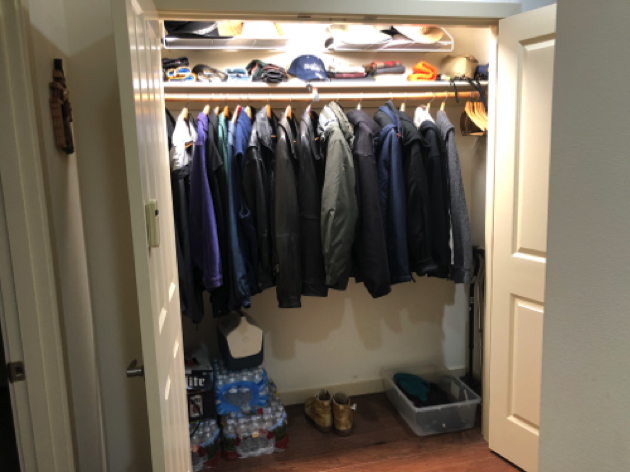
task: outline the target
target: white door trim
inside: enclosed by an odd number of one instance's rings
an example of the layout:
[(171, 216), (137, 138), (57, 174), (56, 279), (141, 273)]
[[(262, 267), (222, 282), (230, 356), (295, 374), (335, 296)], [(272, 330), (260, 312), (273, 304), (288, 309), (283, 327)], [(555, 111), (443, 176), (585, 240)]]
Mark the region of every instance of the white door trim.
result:
[(11, 393), (22, 472), (39, 471), (75, 471), (63, 348), (51, 249), (47, 211), (30, 73), (26, 28), (30, 22), (26, 10), (19, 0), (0, 0), (0, 111), (0, 141), (2, 145), (0, 165), (0, 283), (1, 288), (0, 313), (7, 361), (23, 361), (25, 365), (26, 381), (12, 384)]

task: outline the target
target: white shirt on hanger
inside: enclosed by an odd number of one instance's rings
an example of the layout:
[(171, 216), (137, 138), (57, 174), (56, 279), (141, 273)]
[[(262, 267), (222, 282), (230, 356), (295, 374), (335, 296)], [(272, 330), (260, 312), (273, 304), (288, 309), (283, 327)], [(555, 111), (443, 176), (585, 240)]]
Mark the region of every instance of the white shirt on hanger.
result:
[(418, 106), (414, 114), (414, 124), (417, 128), (425, 121), (430, 120), (431, 122), (435, 122), (433, 118), (431, 117), (430, 113), (426, 111), (426, 109), (422, 106)]

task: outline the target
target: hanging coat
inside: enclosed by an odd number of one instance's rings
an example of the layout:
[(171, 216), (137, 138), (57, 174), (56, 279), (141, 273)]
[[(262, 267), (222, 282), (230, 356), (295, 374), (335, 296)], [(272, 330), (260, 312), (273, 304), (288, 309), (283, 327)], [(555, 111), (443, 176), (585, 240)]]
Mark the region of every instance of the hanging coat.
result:
[(357, 225), (353, 249), (354, 259), (354, 274), (357, 282), (362, 281), (370, 294), (375, 298), (387, 295), (391, 290), (386, 241), (380, 204), (377, 168), (374, 140), (380, 133), (381, 129), (379, 125), (362, 110), (350, 110), (347, 117), (354, 128), (355, 137), (353, 151), (355, 175), (355, 183), (358, 211)]
[(302, 295), (325, 297), (329, 293), (326, 284), (326, 274), (322, 250), (321, 227), (321, 201), (324, 182), (325, 163), (319, 151), (319, 146), (315, 140), (318, 115), (312, 110), (309, 114), (306, 110), (301, 116), (298, 152), (299, 167), (298, 178), (298, 199), (300, 215), (301, 258), (302, 278)]
[(251, 121), (244, 108), (239, 114), (236, 121), (234, 143), (234, 176), (236, 196), (238, 200), (236, 204), (238, 211), (238, 222), (242, 236), (241, 245), (241, 249), (245, 265), (246, 275), (250, 295), (253, 295), (261, 291), (258, 286), (257, 277), (257, 270), (258, 252), (255, 227), (252, 215), (248, 207), (244, 196), (243, 181), (243, 170), (245, 163), (245, 156), (252, 127)]
[(247, 271), (243, 254), (244, 238), (239, 220), (239, 212), (241, 204), (241, 199), (239, 185), (241, 181), (239, 169), (234, 154), (235, 124), (228, 120), (223, 120), (227, 131), (226, 154), (225, 164), (226, 169), (228, 186), (228, 199), (229, 209), (228, 216), (229, 222), (228, 226), (229, 248), (233, 281), (233, 288), (230, 293), (229, 308), (235, 310), (241, 307), (250, 307), (250, 289), (247, 276)]
[(300, 239), (300, 221), (298, 201), (296, 172), (297, 164), (297, 155), (294, 140), (297, 135), (297, 130), (294, 120), (283, 114), (278, 125), (278, 141), (276, 159), (276, 196), (275, 207), (276, 247), (278, 260), (276, 278), (276, 293), (280, 308), (296, 308), (301, 306), (301, 262)]
[(442, 138), (440, 132), (435, 123), (428, 121), (424, 121), (419, 128), (423, 140), (422, 153), (427, 177), (428, 189), (431, 211), (431, 233), (432, 255), (438, 269), (430, 274), (442, 278), (448, 278), (451, 264), (451, 251), (449, 246), (450, 234), (450, 227), (449, 204), (450, 199), (448, 187), (448, 173), (446, 157), (443, 152)]
[(455, 141), (455, 129), (444, 112), (440, 110), (437, 114), (436, 124), (440, 130), (448, 163), (448, 170), (450, 201), (450, 211), (452, 234), (452, 258), (453, 263), (451, 274), (455, 283), (472, 283), (473, 255), (471, 231), (464, 188), (462, 180), (459, 157)]
[(181, 313), (197, 323), (203, 318), (203, 275), (201, 270), (195, 268), (192, 260), (189, 235), (190, 170), (193, 150), (193, 146), (186, 147), (187, 144), (196, 142), (197, 134), (191, 122), (186, 122), (181, 116), (176, 123), (172, 138), (173, 145), (170, 150), (169, 156), (171, 175), (176, 253), (178, 268)]
[(252, 214), (252, 218), (255, 224), (258, 249), (257, 274), (259, 289), (263, 290), (275, 285), (275, 269), (277, 261), (275, 242), (275, 197), (275, 163), (277, 127), (277, 117), (272, 113), (271, 121), (268, 119), (265, 106), (256, 115), (252, 128), (246, 153), (243, 175), (243, 184), (246, 203)]
[(354, 143), (354, 136), (351, 126), (341, 108), (336, 102), (332, 102), (324, 107), (319, 117), (318, 132), (321, 141), (326, 150), (326, 161), (324, 185), (322, 193), (321, 224), (322, 244), (326, 274), (326, 285), (335, 289), (346, 290), (351, 268), (351, 253), (358, 215), (358, 211), (355, 190), (355, 177), (352, 150)]
[(380, 107), (374, 118), (382, 128), (377, 141), (378, 172), (381, 208), (386, 238), (391, 284), (406, 282), (411, 280), (408, 261), (406, 207), (406, 193), (403, 169), (402, 147), (398, 137), (401, 133), (399, 120), (396, 110), (391, 106), (386, 105)]
[(203, 273), (203, 283), (206, 290), (211, 291), (223, 284), (222, 265), (219, 250), (218, 235), (213, 202), (206, 165), (206, 142), (208, 131), (208, 118), (204, 113), (200, 113), (198, 119), (198, 131), (193, 153), (190, 181), (189, 232), (192, 260)]
[(211, 292), (210, 299), (212, 304), (214, 317), (219, 317), (228, 313), (228, 304), (231, 273), (229, 269), (228, 234), (228, 191), (223, 159), (218, 150), (218, 141), (219, 121), (214, 111), (210, 111), (208, 118), (208, 130), (206, 142), (206, 168), (208, 176), (208, 180), (212, 196), (218, 236), (219, 251), (222, 264), (223, 284)]
[(423, 140), (411, 117), (406, 112), (398, 111), (401, 125), (401, 140), (403, 152), (403, 170), (405, 178), (406, 196), (407, 240), (410, 271), (416, 273), (420, 276), (435, 272), (437, 268), (432, 256), (431, 235), (431, 210), (428, 191), (428, 185), (422, 155)]

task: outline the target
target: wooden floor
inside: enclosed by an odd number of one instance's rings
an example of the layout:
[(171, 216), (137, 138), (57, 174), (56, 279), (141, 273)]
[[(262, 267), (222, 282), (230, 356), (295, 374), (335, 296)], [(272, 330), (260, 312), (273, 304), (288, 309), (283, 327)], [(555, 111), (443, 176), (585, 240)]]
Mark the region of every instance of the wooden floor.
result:
[(332, 471), (353, 472), (406, 472), (429, 471), (452, 472), (499, 472), (520, 470), (490, 451), (478, 428), (462, 432), (421, 438), (413, 433), (383, 393), (356, 397), (352, 399), (357, 405), (354, 431), (351, 436), (342, 439), (333, 433), (323, 434), (313, 428), (305, 419), (302, 405), (289, 406), (287, 410), (289, 418), (289, 443), (287, 451), (257, 458), (251, 458), (230, 462), (221, 459), (218, 469), (229, 471), (245, 471), (249, 470), (283, 472), (293, 471), (298, 472)]

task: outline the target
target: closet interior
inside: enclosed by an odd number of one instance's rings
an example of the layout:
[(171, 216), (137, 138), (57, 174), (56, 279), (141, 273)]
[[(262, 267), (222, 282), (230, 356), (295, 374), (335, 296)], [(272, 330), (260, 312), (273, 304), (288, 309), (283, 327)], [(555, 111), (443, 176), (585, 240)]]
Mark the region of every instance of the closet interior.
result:
[[(430, 25), (441, 32), (439, 40), (424, 41), (389, 33), (394, 42), (387, 47), (377, 42), (351, 41), (349, 31), (371, 30), (423, 31), (421, 20), (412, 24), (361, 25), (303, 22), (285, 23), (238, 21), (223, 23), (230, 28), (231, 38), (221, 30), (212, 38), (170, 35), (166, 26), (163, 31), (162, 60), (188, 59), (178, 80), (176, 71), (180, 66), (175, 60), (165, 67), (164, 84), (165, 107), (173, 118), (169, 142), (176, 143), (179, 119), (196, 122), (201, 114), (227, 113), (234, 123), (245, 113), (251, 123), (261, 109), (276, 115), (278, 122), (289, 111), (296, 120), (295, 152), (299, 154), (300, 118), (308, 106), (321, 117), (327, 114), (322, 110), (334, 101), (344, 113), (359, 109), (372, 119), (390, 101), (390, 110), (407, 112), (417, 127), (423, 119), (435, 120), (441, 110), (454, 127), (454, 142), (458, 155), (472, 246), (481, 248), (474, 260), (479, 263), (485, 242), (486, 168), (488, 149), (488, 118), (492, 122), (493, 106), (485, 106), (491, 88), (496, 46), (489, 26)], [(215, 316), (210, 290), (203, 290), (203, 316), (195, 320), (182, 316), (184, 351), (191, 357), (200, 356), (214, 361), (213, 374), (204, 380), (194, 379), (194, 367), (187, 385), (209, 383), (222, 392), (222, 401), (246, 404), (255, 396), (261, 409), (258, 429), (264, 431), (270, 424), (286, 426), (281, 406), (303, 403), (321, 389), (353, 396), (386, 391), (396, 372), (416, 373), (432, 381), (432, 374), (448, 372), (456, 380), (468, 373), (463, 382), (447, 386), (453, 402), (480, 390), (482, 363), (479, 315), (468, 317), (473, 308), (469, 283), (457, 283), (445, 276), (422, 276), (413, 271), (407, 282), (391, 283), (391, 292), (376, 298), (352, 275), (344, 290), (327, 289), (327, 296), (301, 296), (300, 307), (280, 308), (275, 285), (250, 296), (251, 306), (240, 310), (256, 323), (235, 323), (248, 336), (257, 336), (262, 329), (263, 369), (233, 372), (226, 365), (250, 357), (235, 356), (228, 336), (217, 334), (231, 332), (235, 321)], [(208, 461), (222, 449), (220, 461), (257, 454), (240, 449), (236, 454), (226, 436), (253, 438), (242, 425), (242, 412), (205, 396), (188, 405), (191, 416), (191, 438), (206, 429), (207, 437), (224, 438), (204, 452)], [(349, 75), (373, 63), (389, 62), (404, 69), (404, 73), (305, 82), (290, 73), (298, 70), (290, 65), (300, 56), (316, 57), (328, 68), (350, 66)], [(446, 75), (449, 57), (472, 56), (480, 67), (489, 64), (490, 76), (473, 83)], [(279, 66), (288, 74), (278, 84), (252, 80), (245, 67), (254, 60)], [(416, 65), (423, 62), (433, 66), (445, 80), (427, 74), (430, 80), (410, 80)], [(219, 410), (218, 421), (208, 428), (208, 415), (198, 415), (201, 402)], [(191, 73), (198, 64), (209, 67), (209, 81), (202, 81)], [(390, 397), (402, 415), (407, 400)], [(404, 418), (409, 422), (435, 422), (435, 418)], [(377, 136), (375, 132), (374, 159), (379, 159)], [(416, 434), (431, 434), (441, 430), (421, 431), (419, 425)], [(245, 413), (255, 413), (256, 405), (248, 405)], [(327, 166), (325, 144), (319, 149)], [(478, 400), (472, 407), (474, 424)], [(225, 388), (231, 384), (252, 388)], [(317, 134), (316, 140), (328, 138), (323, 134)], [(305, 61), (307, 73), (312, 62)], [(387, 251), (400, 249), (387, 245)], [(171, 148), (171, 170), (174, 152)]]

